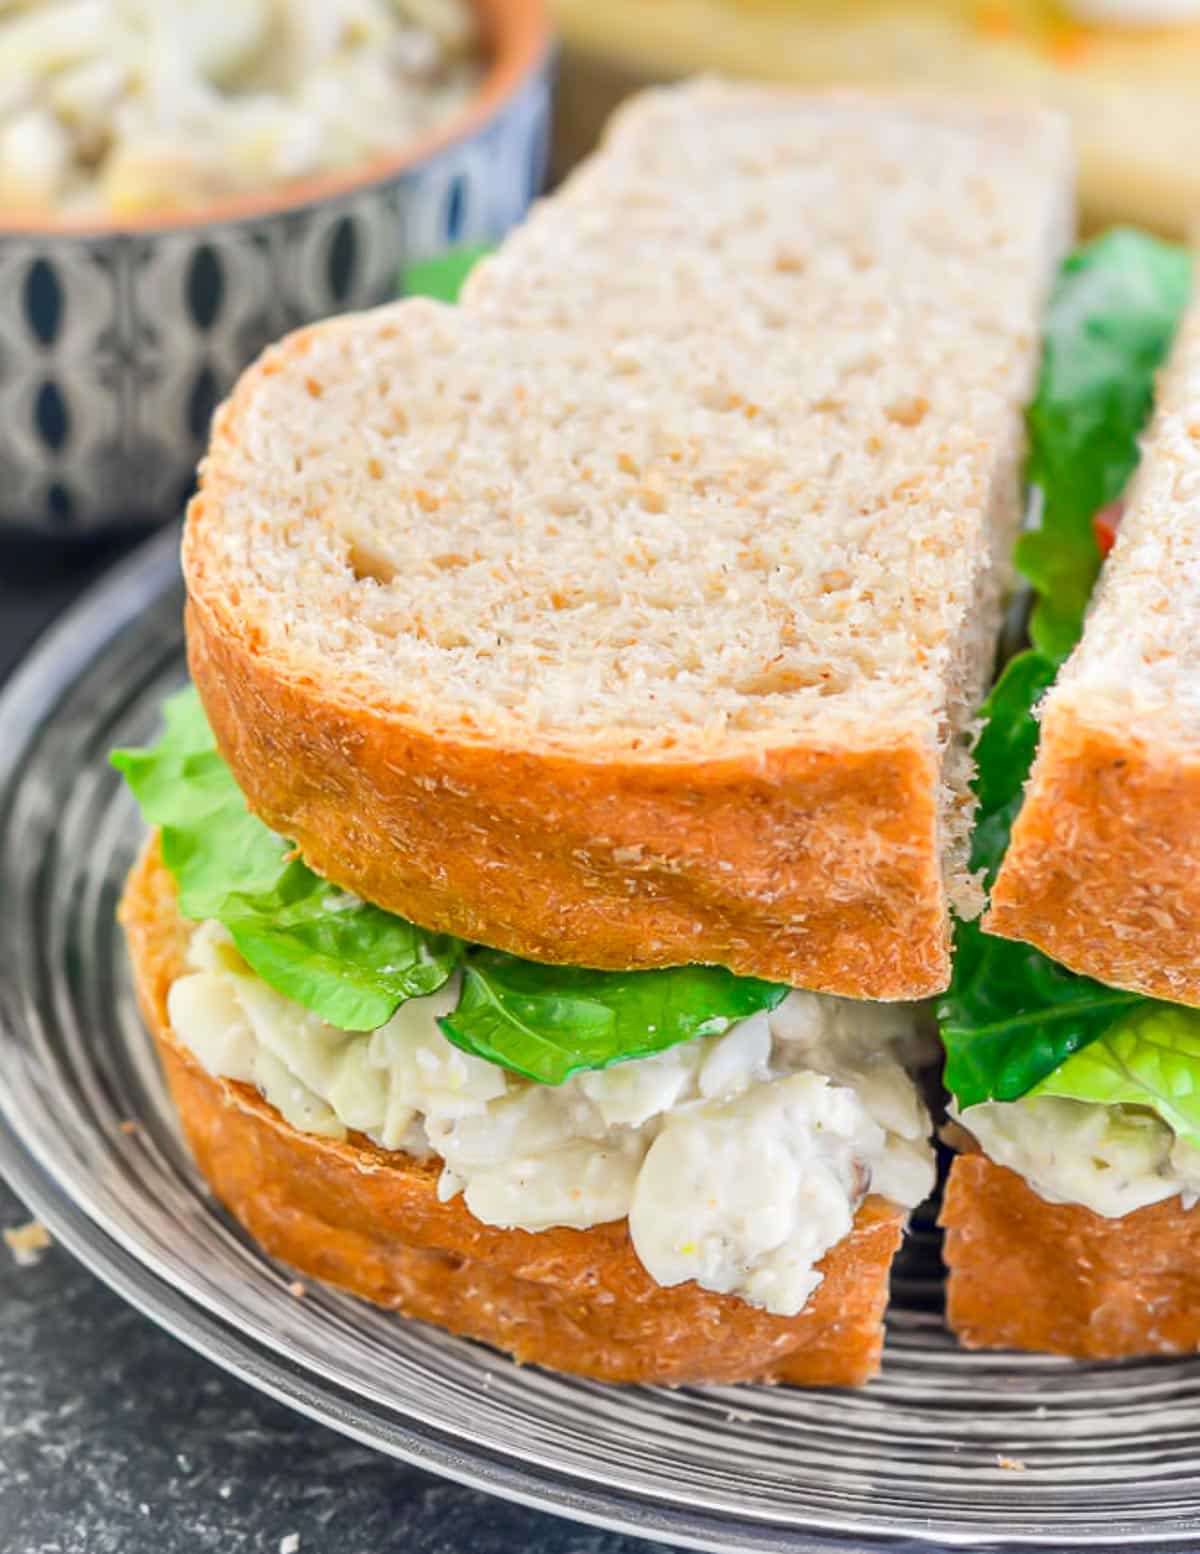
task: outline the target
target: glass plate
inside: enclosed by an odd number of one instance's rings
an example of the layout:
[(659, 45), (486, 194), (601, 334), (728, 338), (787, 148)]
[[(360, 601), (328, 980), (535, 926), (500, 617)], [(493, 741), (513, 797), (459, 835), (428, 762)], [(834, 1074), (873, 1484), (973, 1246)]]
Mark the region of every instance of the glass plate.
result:
[(716, 1550), (817, 1554), (827, 1551), (1002, 1547), (1113, 1550), (1137, 1543), (1193, 1548), (1200, 1542), (1200, 1359), (1109, 1367), (959, 1351), (940, 1324), (935, 1235), (919, 1225), (900, 1260), (883, 1377), (858, 1393), (759, 1388), (610, 1389), (540, 1371), (313, 1285), (303, 1300), (289, 1293), (290, 1273), (261, 1254), (214, 1203), (185, 1153), (133, 1000), (113, 908), (140, 835), (135, 809), (105, 759), (110, 747), (150, 736), (162, 697), (184, 679), (177, 535), (168, 532), (108, 577), (51, 633), (0, 702), (0, 1166), (53, 1233), (128, 1299), (187, 1342), (254, 1384), (351, 1436), (464, 1482), (607, 1527)]

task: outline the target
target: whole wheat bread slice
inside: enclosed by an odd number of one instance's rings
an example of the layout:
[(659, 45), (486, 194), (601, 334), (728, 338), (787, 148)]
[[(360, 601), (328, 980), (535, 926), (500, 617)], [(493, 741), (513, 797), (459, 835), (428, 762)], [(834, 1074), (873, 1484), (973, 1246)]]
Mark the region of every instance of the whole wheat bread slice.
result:
[(192, 669), (222, 747), (252, 805), (330, 879), (418, 922), (538, 959), (622, 967), (700, 961), (841, 994), (906, 999), (939, 990), (948, 975), (947, 901), (971, 899), (964, 863), (970, 804), (965, 734), (988, 669), (997, 604), (1018, 511), (1023, 404), (1032, 388), (1043, 299), (1069, 234), (1070, 166), (1063, 125), (1037, 112), (957, 109), (706, 84), (653, 94), (622, 116), (605, 149), (487, 266), (458, 310), (415, 300), (303, 331), (265, 354), (220, 413), (185, 537)]
[(1039, 750), (985, 924), (992, 933), (1033, 942), (1063, 964), (1109, 983), (1181, 1003), (1200, 1003), (1200, 363), (1200, 302), (1194, 302), (1159, 385), (1158, 404), (1118, 534), (1089, 612), (1084, 637), (1043, 703)]

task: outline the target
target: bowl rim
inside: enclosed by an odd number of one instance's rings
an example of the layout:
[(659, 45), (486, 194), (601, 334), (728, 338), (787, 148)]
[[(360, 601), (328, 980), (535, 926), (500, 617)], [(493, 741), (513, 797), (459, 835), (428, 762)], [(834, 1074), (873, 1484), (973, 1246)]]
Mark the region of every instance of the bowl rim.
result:
[(490, 59), (478, 88), (460, 110), (397, 151), (385, 151), (345, 169), (316, 174), (179, 210), (146, 213), (124, 219), (101, 215), (48, 220), (41, 212), (25, 217), (0, 212), (0, 242), (9, 237), (100, 240), (235, 224), (257, 218), (284, 215), (388, 182), (457, 144), (468, 140), (547, 66), (554, 37), (544, 0), (470, 0)]

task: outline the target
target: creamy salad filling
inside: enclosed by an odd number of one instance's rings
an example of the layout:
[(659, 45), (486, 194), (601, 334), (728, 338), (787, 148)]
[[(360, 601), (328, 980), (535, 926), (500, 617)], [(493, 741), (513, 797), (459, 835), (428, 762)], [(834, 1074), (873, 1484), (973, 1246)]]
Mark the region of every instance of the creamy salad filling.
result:
[(856, 1210), (869, 1191), (911, 1208), (931, 1192), (935, 1177), (929, 1118), (905, 1066), (922, 1046), (913, 1009), (792, 992), (776, 1010), (742, 1020), (720, 1035), (685, 1042), (654, 1056), (575, 1076), (560, 1086), (538, 1085), (452, 1046), (435, 1022), (458, 1001), (457, 976), (434, 995), (405, 1001), (387, 1023), (369, 1034), (340, 1031), (274, 990), (248, 968), (221, 925), (208, 921), (194, 930), (188, 956), (190, 969), (169, 991), (171, 1028), (210, 1074), (253, 1084), (291, 1125), (336, 1140), (358, 1130), (384, 1148), (443, 1161), (439, 1192), (444, 1201), (460, 1195), (482, 1223), (537, 1232), (556, 1226), (583, 1228), (628, 1217), (633, 1248), (653, 1279), (665, 1286), (690, 1280), (784, 1316), (801, 1311), (820, 1282), (818, 1260), (850, 1231)]
[(1171, 1128), (1151, 1111), (1132, 1106), (1100, 1104), (1048, 1095), (1032, 1095), (1013, 1102), (984, 1102), (955, 1114), (990, 1158), (1023, 1176), (1038, 1194), (1049, 1202), (1079, 1204), (1104, 1217), (1117, 1218), (1153, 1203), (1180, 1196), (1188, 1208), (1200, 1197), (1200, 1151), (1175, 1135)]
[(6, 212), (126, 217), (199, 205), (352, 165), (407, 145), (460, 110), (477, 91), (481, 75), (479, 20), (467, 0), (0, 0), (0, 200)]

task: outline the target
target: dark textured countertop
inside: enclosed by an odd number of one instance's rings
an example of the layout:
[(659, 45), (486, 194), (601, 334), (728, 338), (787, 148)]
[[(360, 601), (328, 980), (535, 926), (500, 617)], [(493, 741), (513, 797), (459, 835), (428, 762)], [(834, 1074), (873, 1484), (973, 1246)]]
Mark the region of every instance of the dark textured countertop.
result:
[[(0, 1245), (0, 1549), (6, 1554), (281, 1554), (442, 1554), (652, 1554), (647, 1544), (577, 1526), (463, 1489), (373, 1453), (289, 1411), (212, 1366), (127, 1306), (60, 1248), (52, 1247), (24, 1268)], [(0, 1185), (0, 1224), (7, 1228), (29, 1219), (17, 1200)]]
[[(4, 1554), (319, 1554), (652, 1554), (645, 1543), (577, 1526), (489, 1498), (393, 1462), (311, 1423), (221, 1372), (121, 1302), (62, 1249), (54, 1246), (23, 1268), (0, 1243), (0, 1551)], [(45, 626), (112, 556), (96, 554), (68, 568), (48, 557), (19, 557), (0, 547), (0, 680)], [(0, 1227), (16, 1227), (30, 1217), (10, 1193), (0, 1185)]]

